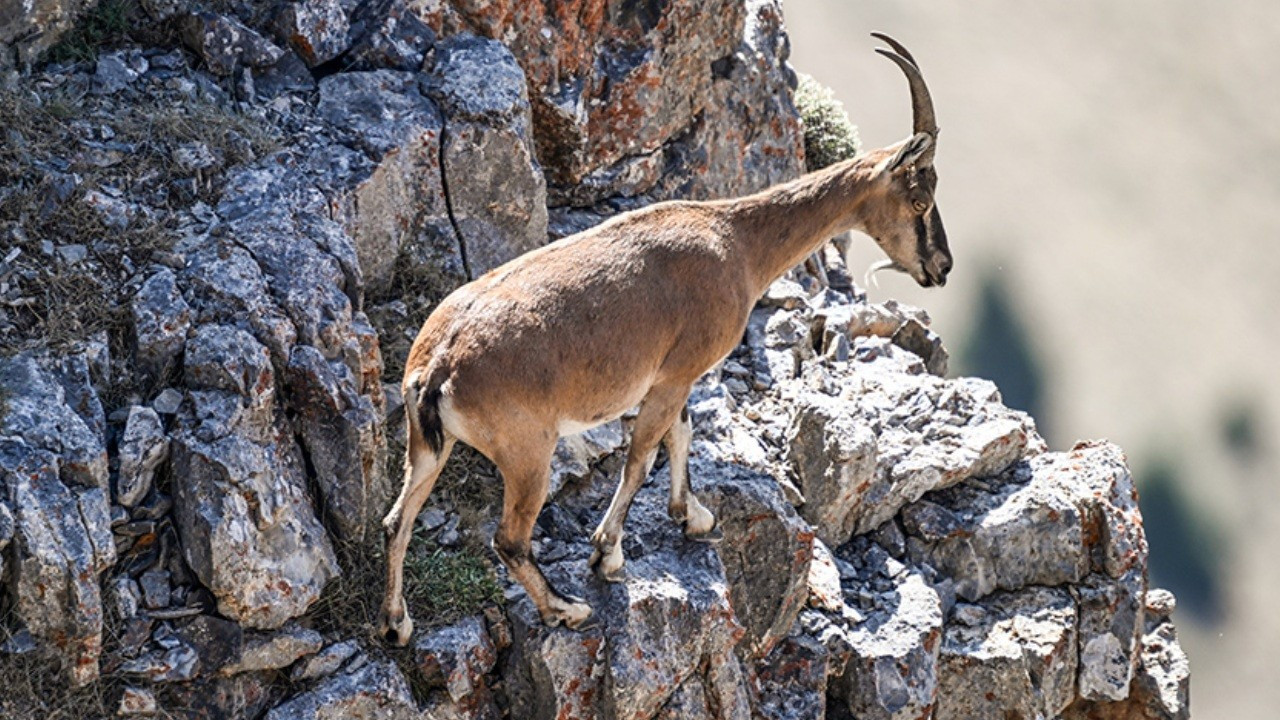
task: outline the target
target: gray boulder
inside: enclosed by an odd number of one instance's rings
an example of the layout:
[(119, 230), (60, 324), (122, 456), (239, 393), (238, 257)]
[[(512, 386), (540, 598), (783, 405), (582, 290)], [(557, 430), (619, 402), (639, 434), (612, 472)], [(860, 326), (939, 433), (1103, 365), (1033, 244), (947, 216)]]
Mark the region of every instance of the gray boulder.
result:
[(90, 377), (89, 362), (85, 354), (70, 354), (59, 359), (27, 352), (0, 360), (0, 391), (4, 396), (4, 412), (0, 416), (0, 522), (0, 549), (6, 556), (0, 567), (0, 576), (7, 578), (15, 617), (35, 639), (53, 647), (61, 657), (73, 685), (82, 685), (97, 678), (102, 639), (103, 608), (99, 576), (117, 560), (111, 533), (103, 411)]
[(460, 720), (497, 720), (501, 715), (495, 703), (485, 676), (492, 670), (497, 660), (497, 651), (481, 618), (476, 616), (430, 632), (415, 643), (415, 661), (423, 679), (431, 687), (443, 687), (443, 696), (431, 701), (427, 714), (438, 719), (453, 718)]
[(725, 538), (717, 550), (724, 569), (734, 616), (746, 631), (741, 649), (745, 658), (756, 659), (767, 655), (789, 632), (797, 615), (805, 605), (814, 543), (814, 532), (795, 512), (772, 479), (732, 464), (712, 463), (696, 457), (691, 460), (690, 471), (695, 490), (714, 514)]
[(95, 0), (32, 0), (28, 2), (6, 4), (0, 12), (0, 70), (10, 69), (21, 63), (35, 62), (41, 53), (56, 44), (64, 32), (73, 27), (76, 21), (84, 12), (93, 8), (96, 4)]
[(156, 272), (145, 281), (133, 299), (131, 306), (133, 318), (135, 357), (142, 371), (159, 380), (164, 378), (182, 352), (191, 323), (191, 311), (178, 289), (176, 278), (172, 270), (165, 268)]
[(323, 639), (319, 633), (310, 629), (299, 627), (286, 627), (271, 633), (245, 633), (237, 656), (218, 670), (220, 674), (229, 676), (241, 673), (263, 670), (274, 670), (287, 667), (303, 657), (317, 653), (323, 645)]
[(937, 702), (933, 717), (939, 720), (966, 720), (983, 717), (1004, 717), (1011, 713), (1024, 717), (1056, 717), (1070, 705), (1074, 697), (1076, 669), (1076, 607), (1067, 591), (1055, 588), (1033, 587), (1010, 594), (997, 594), (979, 604), (977, 612), (960, 614), (971, 619), (948, 625), (941, 644)]
[(449, 626), (431, 631), (415, 642), (415, 659), (423, 678), (430, 684), (444, 687), (453, 701), (461, 701), (476, 692), (483, 683), (483, 678), (493, 667), (497, 659), (497, 653), (481, 619), (477, 617), (471, 617)]
[(832, 683), (832, 696), (841, 700), (855, 717), (871, 720), (891, 718), (897, 720), (927, 716), (937, 701), (940, 649), (944, 615), (943, 600), (919, 569), (902, 565), (877, 546), (866, 544), (857, 546), (862, 564), (845, 581), (845, 605), (831, 616), (840, 633), (828, 640), (846, 660)]
[(442, 116), (434, 103), (419, 92), (419, 77), (416, 73), (385, 71), (343, 73), (325, 78), (320, 84), (319, 114), (338, 131), (343, 140), (364, 154), (364, 158), (329, 152), (341, 221), (353, 239), (363, 275), (371, 291), (379, 292), (389, 287), (399, 254), (415, 267), (439, 274), (436, 290), (441, 296), (467, 280), (458, 235), (450, 218), (441, 162)]
[(267, 713), (266, 720), (321, 720), (341, 718), (348, 720), (418, 720), (420, 716), (405, 679), (393, 661), (371, 659), (349, 672), (330, 676), (315, 687), (276, 706)]
[(129, 409), (124, 432), (119, 445), (119, 470), (116, 489), (116, 501), (126, 507), (134, 507), (150, 490), (156, 469), (169, 458), (169, 442), (162, 423), (156, 411), (148, 407), (134, 406)]
[[(383, 461), (385, 446), (382, 418), (368, 397), (354, 392), (357, 384), (345, 363), (326, 361), (320, 351), (309, 345), (294, 346), (287, 369), (288, 388), (293, 406), (300, 412), (294, 422), (305, 447), (328, 514), (343, 538), (358, 540), (365, 536), (366, 529), (381, 519), (382, 509), (389, 504), (393, 491), (386, 474), (374, 466)], [(353, 448), (359, 453), (358, 463), (352, 463), (350, 453)]]
[(891, 363), (835, 364), (829, 367), (816, 363), (805, 364), (805, 377), (799, 378), (785, 391), (795, 409), (788, 433), (788, 461), (805, 501), (799, 512), (814, 524), (817, 534), (832, 546), (842, 544), (851, 534), (872, 531), (904, 506), (932, 490), (945, 488), (967, 478), (996, 475), (1040, 442), (1026, 416), (1003, 407), (992, 384), (972, 379), (945, 381), (927, 374), (894, 372)]
[(239, 67), (261, 68), (271, 66), (284, 55), (284, 51), (255, 31), (247, 27), (234, 18), (209, 12), (193, 12), (179, 18), (178, 27), (182, 40), (205, 64), (213, 74), (227, 76)]
[(295, 0), (287, 3), (281, 7), (275, 19), (274, 28), (280, 41), (289, 45), (312, 68), (331, 60), (346, 51), (350, 44), (348, 16), (342, 4), (337, 0)]
[(1003, 477), (967, 483), (931, 495), (902, 512), (909, 556), (916, 562), (927, 563), (956, 580), (957, 595), (974, 601), (997, 589), (1016, 590), (1031, 584), (1054, 585), (1079, 582), (1094, 571), (1113, 581), (1123, 579), (1134, 567), (1145, 567), (1146, 544), (1136, 503), (1136, 491), (1120, 450), (1109, 444), (1079, 445), (1069, 453), (1051, 453), (1030, 460)]
[(711, 85), (701, 99), (705, 108), (692, 119), (685, 134), (668, 143), (663, 150), (663, 171), (651, 193), (658, 198), (722, 199), (751, 193), (804, 174), (803, 135), (799, 114), (791, 100), (796, 78), (787, 61), (790, 51), (780, 0), (747, 0), (738, 7), (721, 9), (728, 21), (732, 13), (741, 12), (744, 18), (737, 35), (730, 38), (736, 46), (713, 59)]
[(753, 683), (757, 690), (753, 716), (769, 720), (790, 720), (794, 718), (827, 718), (829, 666), (829, 651), (820, 641), (802, 632), (793, 631), (756, 665)]
[(16, 437), (0, 437), (0, 498), (12, 512), (12, 529), (4, 572), (8, 575), (14, 614), (34, 638), (57, 650), (73, 685), (85, 685), (98, 677), (104, 613), (99, 582), (101, 574), (117, 560), (110, 530), (107, 492), (101, 487), (89, 487), (61, 481), (59, 456)]
[[(653, 718), (689, 678), (702, 678), (717, 696), (712, 701), (722, 708), (740, 707), (735, 694), (740, 688), (741, 666), (733, 650), (745, 632), (736, 620), (723, 566), (711, 546), (686, 540), (680, 528), (667, 517), (667, 483), (664, 472), (638, 493), (629, 515), (622, 547), (627, 556), (623, 582), (603, 585), (593, 579), (586, 562), (591, 550), (587, 536), (573, 524), (553, 525), (540, 543), (542, 548), (556, 548), (557, 560), (539, 562), (551, 583), (561, 591), (584, 597), (593, 607), (596, 626), (583, 632), (544, 626), (523, 590), (511, 588), (507, 608), (514, 640), (504, 671), (513, 714), (534, 718)], [(586, 497), (562, 492), (562, 504), (572, 513), (595, 516), (604, 501), (597, 488), (588, 488)]]
[(435, 64), (428, 83), (428, 91), (439, 105), (445, 117), (442, 169), (448, 190), (450, 214), (465, 247), (469, 277), (477, 277), (523, 253), (547, 243), (546, 183), (536, 157), (526, 78), (514, 55), (500, 42), (462, 34), (439, 43), (435, 50)]
[[(185, 418), (173, 441), (173, 470), (183, 481), (176, 486), (174, 506), (184, 557), (201, 582), (215, 594), (220, 612), (251, 628), (272, 629), (303, 613), (319, 596), (328, 580), (340, 572), (327, 535), (315, 516), (305, 490), (305, 476), (300, 456), (286, 446), (258, 444), (234, 433), (205, 442), (197, 435), (192, 418)], [(267, 432), (281, 432), (283, 428), (272, 426)]]
[(107, 457), (104, 439), (105, 416), (90, 379), (88, 360), (84, 354), (74, 354), (57, 359), (28, 353), (0, 359), (0, 385), (6, 392), (6, 411), (0, 418), (0, 436), (18, 437), (32, 448), (46, 451), (57, 458), (55, 468), (63, 483), (85, 487), (106, 488), (108, 478)]
[(386, 69), (416, 71), (422, 66), (425, 54), (435, 42), (436, 34), (404, 0), (374, 0), (362, 4), (356, 9), (351, 22), (352, 46), (347, 55), (356, 70)]
[(624, 446), (626, 440), (621, 421), (615, 420), (577, 434), (560, 439), (552, 459), (549, 492), (549, 497), (554, 497), (567, 482), (574, 479), (583, 479), (589, 476), (593, 465), (604, 457), (616, 452)]
[(174, 507), (185, 559), (202, 583), (214, 593), (222, 613), (252, 628), (271, 629), (304, 612), (338, 570), (329, 539), (311, 508), (302, 459), (285, 431), (276, 406), (274, 373), (268, 350), (243, 329), (219, 325), (202, 326), (187, 344), (184, 370), (194, 403), (178, 416), (179, 427), (173, 438), (173, 471), (182, 481), (175, 483)]

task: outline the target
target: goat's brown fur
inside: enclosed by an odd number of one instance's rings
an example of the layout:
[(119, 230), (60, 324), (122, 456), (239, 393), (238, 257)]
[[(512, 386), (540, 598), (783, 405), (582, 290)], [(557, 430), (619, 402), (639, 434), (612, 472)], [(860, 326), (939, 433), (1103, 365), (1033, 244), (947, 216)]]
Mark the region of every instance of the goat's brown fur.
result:
[(715, 520), (689, 489), (686, 465), (691, 429), (683, 409), (692, 384), (739, 343), (752, 307), (767, 286), (833, 234), (852, 228), (868, 232), (896, 265), (923, 285), (942, 284), (952, 262), (932, 199), (935, 177), (931, 166), (915, 167), (917, 159), (932, 155), (932, 136), (927, 129), (906, 140), (746, 198), (712, 202), (665, 202), (623, 215), (597, 227), (521, 256), (455, 291), (440, 304), (421, 329), (409, 355), (404, 382), (409, 437), (404, 488), (385, 522), (388, 533), (388, 585), (383, 607), (383, 633), (399, 644), (407, 643), (412, 627), (401, 594), (401, 566), (412, 525), (456, 439), (469, 444), (494, 461), (504, 477), (504, 509), (494, 548), (531, 597), (546, 622), (577, 627), (590, 616), (590, 607), (552, 591), (529, 555), (532, 526), (546, 498), (551, 455), (559, 437), (614, 419), (639, 402), (627, 463), (615, 498), (592, 540), (597, 549), (591, 560), (601, 575), (612, 580), (622, 568), (621, 536), (628, 508), (664, 438), (672, 459), (671, 514), (693, 539), (715, 539)]

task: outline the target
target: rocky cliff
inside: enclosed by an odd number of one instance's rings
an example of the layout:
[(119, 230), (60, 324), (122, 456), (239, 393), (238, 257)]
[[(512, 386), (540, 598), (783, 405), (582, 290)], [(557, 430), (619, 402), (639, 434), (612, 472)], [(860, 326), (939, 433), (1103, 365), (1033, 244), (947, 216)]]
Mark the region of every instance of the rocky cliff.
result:
[(1185, 718), (1189, 670), (1169, 620), (1173, 597), (1146, 585), (1146, 540), (1123, 453), (1104, 442), (1049, 453), (1029, 417), (1004, 407), (993, 384), (946, 377), (946, 352), (920, 309), (872, 303), (834, 272), (779, 281), (760, 302), (740, 346), (694, 393), (693, 487), (718, 514), (726, 537), (717, 548), (686, 542), (666, 516), (663, 462), (638, 497), (628, 523), (626, 581), (600, 586), (587, 571), (588, 538), (621, 471), (627, 418), (563, 441), (555, 461), (553, 499), (538, 521), (535, 555), (553, 583), (589, 599), (602, 622), (584, 633), (542, 627), (525, 595), (502, 577), (480, 539), (492, 530), (497, 479), (482, 458), (459, 459), (455, 486), (422, 513), (416, 551), (427, 593), (411, 651), (391, 650), (370, 636), (380, 584), (378, 520), (394, 495), (399, 438), (398, 373), (415, 329), (443, 293), (525, 251), (647, 202), (744, 194), (802, 172), (803, 140), (777, 0), (512, 2), (316, 0), (265, 5), (151, 0), (117, 5), (156, 44), (94, 49), (93, 60), (38, 62), (81, 6), (34, 1), (0, 18), (8, 74), (3, 80), (0, 210), (0, 513), (0, 675), (15, 691), (0, 698), (3, 717), (167, 714), (192, 717), (673, 718)]

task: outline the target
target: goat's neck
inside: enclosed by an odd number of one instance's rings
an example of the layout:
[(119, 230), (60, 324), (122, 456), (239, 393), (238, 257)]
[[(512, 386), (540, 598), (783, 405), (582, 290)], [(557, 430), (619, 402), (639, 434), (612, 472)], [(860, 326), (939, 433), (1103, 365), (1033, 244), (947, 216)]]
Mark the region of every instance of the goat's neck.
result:
[(850, 229), (860, 229), (860, 220), (867, 200), (872, 168), (861, 158), (855, 158), (737, 201), (733, 210), (740, 252), (747, 263), (755, 295), (760, 296), (769, 285), (789, 269), (800, 263), (826, 239)]

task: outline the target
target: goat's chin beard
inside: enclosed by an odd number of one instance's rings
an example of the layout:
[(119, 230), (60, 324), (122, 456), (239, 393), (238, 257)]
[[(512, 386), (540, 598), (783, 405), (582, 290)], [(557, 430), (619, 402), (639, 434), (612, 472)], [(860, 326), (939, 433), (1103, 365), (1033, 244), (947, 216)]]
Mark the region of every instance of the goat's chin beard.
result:
[(879, 287), (876, 275), (882, 271), (887, 270), (892, 270), (905, 273), (906, 269), (893, 260), (886, 259), (875, 262), (869, 267), (864, 275), (864, 286), (870, 286)]

